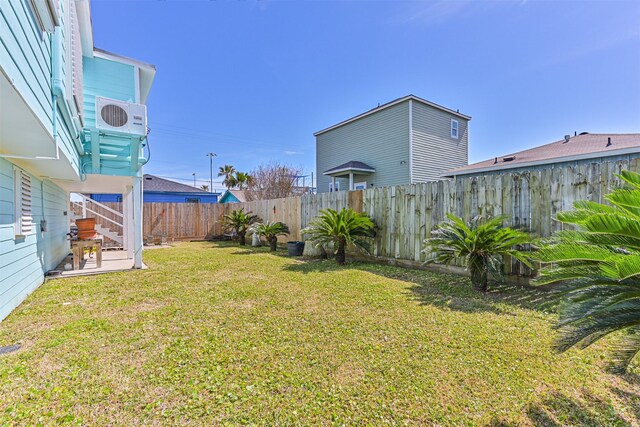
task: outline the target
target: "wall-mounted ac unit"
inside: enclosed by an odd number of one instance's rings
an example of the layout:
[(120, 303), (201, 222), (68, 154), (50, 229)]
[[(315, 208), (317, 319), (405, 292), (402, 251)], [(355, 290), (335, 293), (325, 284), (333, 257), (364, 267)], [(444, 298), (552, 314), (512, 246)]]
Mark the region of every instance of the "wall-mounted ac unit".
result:
[(135, 104), (106, 98), (96, 97), (96, 125), (97, 129), (105, 131), (134, 135), (146, 135), (147, 131), (147, 121), (146, 106), (141, 104)]

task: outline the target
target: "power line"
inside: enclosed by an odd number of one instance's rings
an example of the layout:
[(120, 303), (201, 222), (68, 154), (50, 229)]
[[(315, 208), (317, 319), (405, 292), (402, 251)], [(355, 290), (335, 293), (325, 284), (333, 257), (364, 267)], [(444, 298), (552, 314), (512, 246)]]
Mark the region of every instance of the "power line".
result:
[(199, 138), (203, 138), (207, 137), (224, 138), (234, 141), (257, 143), (272, 147), (295, 148), (300, 147), (301, 143), (293, 143), (289, 144), (280, 142), (255, 139), (250, 137), (207, 131), (207, 130), (184, 127), (175, 126), (154, 122), (153, 125), (157, 133), (162, 133), (179, 136), (187, 136)]

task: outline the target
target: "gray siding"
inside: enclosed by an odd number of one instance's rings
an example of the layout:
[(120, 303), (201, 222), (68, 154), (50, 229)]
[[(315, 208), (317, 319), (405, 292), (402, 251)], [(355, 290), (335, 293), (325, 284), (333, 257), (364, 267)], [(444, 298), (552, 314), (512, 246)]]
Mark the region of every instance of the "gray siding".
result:
[[(428, 106), (413, 100), (412, 141), (412, 154), (413, 162), (411, 183), (432, 181), (442, 179), (442, 174), (452, 169), (468, 165), (468, 121), (445, 111)], [(459, 124), (459, 139), (451, 138), (451, 119), (457, 120)]]
[[(406, 184), (410, 181), (409, 166), (409, 101), (405, 101), (321, 134), (316, 137), (316, 164), (317, 192), (328, 192), (331, 178), (322, 174), (327, 170), (352, 160), (363, 162), (376, 169), (376, 173), (368, 176), (356, 176), (355, 182), (366, 181), (369, 188), (374, 187)], [(348, 179), (340, 178), (340, 190), (348, 189)]]

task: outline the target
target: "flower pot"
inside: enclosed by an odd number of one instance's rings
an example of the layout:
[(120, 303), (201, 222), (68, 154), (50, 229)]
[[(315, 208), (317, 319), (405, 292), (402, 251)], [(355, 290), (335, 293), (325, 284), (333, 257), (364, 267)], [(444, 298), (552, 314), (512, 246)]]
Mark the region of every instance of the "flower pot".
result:
[(288, 251), (288, 256), (301, 256), (303, 255), (305, 243), (304, 242), (296, 241), (292, 241), (287, 243)]
[(87, 230), (85, 231), (79, 231), (78, 234), (78, 239), (83, 240), (93, 239), (97, 237), (98, 233), (94, 230)]
[(78, 219), (75, 221), (79, 232), (84, 231), (91, 231), (95, 230), (96, 220), (95, 218), (81, 218), (83, 219)]

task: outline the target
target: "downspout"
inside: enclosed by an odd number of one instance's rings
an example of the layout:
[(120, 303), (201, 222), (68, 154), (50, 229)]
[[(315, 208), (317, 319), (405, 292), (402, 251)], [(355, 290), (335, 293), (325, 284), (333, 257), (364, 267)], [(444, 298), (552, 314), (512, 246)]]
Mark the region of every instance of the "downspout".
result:
[(52, 89), (53, 95), (63, 115), (64, 119), (71, 131), (75, 146), (80, 156), (85, 154), (84, 148), (80, 140), (80, 135), (74, 122), (71, 117), (71, 109), (65, 96), (62, 78), (62, 66), (61, 59), (63, 50), (62, 45), (63, 41), (61, 33), (61, 27), (57, 27), (52, 36), (51, 50), (52, 64)]

